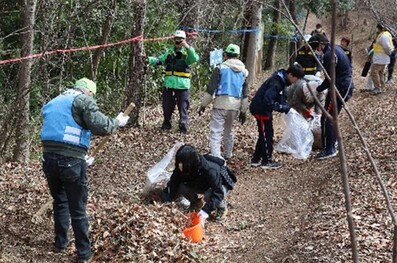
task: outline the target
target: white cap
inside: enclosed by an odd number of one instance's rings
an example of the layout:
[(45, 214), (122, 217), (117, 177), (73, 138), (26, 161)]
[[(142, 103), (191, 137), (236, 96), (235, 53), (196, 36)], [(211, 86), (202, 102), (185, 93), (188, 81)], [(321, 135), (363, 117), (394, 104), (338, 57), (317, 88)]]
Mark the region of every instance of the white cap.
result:
[(178, 37), (181, 38), (186, 39), (186, 35), (185, 31), (180, 30), (176, 30), (174, 34), (174, 37)]
[(311, 35), (304, 35), (304, 39), (307, 43), (311, 37)]

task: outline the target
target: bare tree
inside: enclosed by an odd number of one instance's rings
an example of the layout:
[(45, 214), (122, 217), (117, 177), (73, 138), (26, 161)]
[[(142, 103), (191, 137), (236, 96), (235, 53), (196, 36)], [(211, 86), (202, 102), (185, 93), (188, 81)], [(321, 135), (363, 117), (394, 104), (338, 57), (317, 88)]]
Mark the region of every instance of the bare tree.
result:
[[(16, 144), (14, 148), (13, 157), (14, 161), (24, 163), (28, 162), (30, 155), (30, 144), (29, 121), (30, 115), (29, 111), (30, 105), (29, 101), (30, 97), (29, 93), (31, 84), (31, 74), (32, 60), (25, 60), (21, 62), (21, 67), (19, 73), (19, 77), (17, 90), (17, 94), (16, 135)], [(23, 27), (25, 30), (21, 36), (22, 40), (21, 56), (23, 57), (32, 54), (34, 37), (35, 11), (36, 9), (36, 0), (23, 0), (23, 11), (22, 15)]]
[[(103, 44), (107, 43), (110, 34), (113, 21), (115, 17), (116, 9), (117, 5), (116, 4), (116, 0), (111, 0), (109, 10), (102, 28), (102, 34), (100, 40), (98, 44)], [(90, 77), (92, 80), (96, 80), (97, 71), (99, 63), (105, 49), (105, 47), (101, 47), (97, 49), (96, 49), (92, 57), (91, 67), (90, 72)]]
[[(275, 59), (275, 55), (277, 47), (277, 36), (278, 32), (277, 28), (274, 27), (271, 34), (272, 37), (270, 38), (266, 55), (266, 59), (264, 67), (265, 70), (270, 69), (274, 67)], [(273, 17), (273, 24), (279, 23), (280, 19), (280, 14), (278, 10), (280, 7), (280, 1), (278, 0), (274, 0), (274, 9), (272, 13)]]
[[(136, 106), (133, 111), (130, 115), (130, 121), (134, 127), (138, 125), (139, 116), (139, 112), (142, 106), (142, 99), (144, 90), (145, 80), (145, 69), (147, 64), (146, 59), (144, 55), (144, 50), (143, 41), (136, 41), (131, 43), (130, 66), (130, 71), (128, 84), (125, 91), (126, 95), (125, 106), (126, 106), (133, 102)], [(132, 29), (132, 36), (138, 36), (144, 34), (144, 29), (146, 14), (146, 0), (136, 0), (133, 2), (134, 8), (134, 17), (133, 19), (134, 23)]]
[[(259, 32), (249, 32), (247, 51), (246, 63), (245, 63), (249, 73), (248, 81), (252, 84), (254, 81), (257, 71), (256, 66), (256, 62), (258, 58), (258, 42)], [(252, 1), (251, 6), (251, 10), (252, 10), (249, 22), (251, 28), (260, 28), (261, 24), (262, 16), (261, 17), (262, 11), (262, 4), (256, 1)]]

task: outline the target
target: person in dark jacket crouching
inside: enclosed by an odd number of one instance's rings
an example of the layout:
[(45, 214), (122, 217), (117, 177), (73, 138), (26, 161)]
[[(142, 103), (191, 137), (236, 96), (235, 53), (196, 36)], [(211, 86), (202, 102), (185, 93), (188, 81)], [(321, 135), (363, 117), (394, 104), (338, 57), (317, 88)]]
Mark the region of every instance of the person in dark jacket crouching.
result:
[(43, 126), (41, 132), (41, 139), (43, 148), (42, 165), (53, 201), (55, 236), (55, 251), (60, 252), (65, 251), (69, 243), (68, 230), (71, 222), (74, 234), (77, 252), (78, 262), (90, 262), (92, 258), (91, 247), (89, 237), (89, 224), (86, 211), (88, 192), (86, 156), (90, 145), (91, 133), (97, 135), (107, 135), (112, 133), (119, 127), (125, 126), (129, 118), (121, 113), (115, 118), (110, 118), (100, 112), (93, 97), (96, 93), (96, 84), (87, 78), (83, 78), (75, 82), (74, 87), (67, 90), (44, 105), (42, 110), (43, 120)]
[[(352, 96), (354, 88), (354, 85), (352, 77), (352, 66), (350, 60), (341, 47), (336, 45), (335, 48), (335, 86), (346, 103)], [(333, 122), (325, 117), (324, 113), (321, 118), (321, 124), (323, 148), (321, 152), (317, 154), (316, 159), (319, 160), (330, 158), (335, 156), (339, 153), (335, 148), (336, 138), (333, 126)], [(323, 53), (323, 65), (327, 73), (330, 74), (331, 70), (331, 47), (327, 38), (319, 35), (311, 38), (309, 42), (315, 52)], [(332, 104), (331, 97), (331, 92), (328, 92), (326, 97), (325, 106), (325, 110), (332, 115), (335, 105)], [(318, 93), (330, 88), (331, 82), (326, 78), (316, 89)], [(336, 108), (338, 115), (342, 107), (342, 103), (338, 97), (337, 98)]]
[[(166, 188), (162, 191), (162, 202), (170, 202), (180, 196), (184, 197), (190, 201), (190, 210), (199, 210), (199, 215), (202, 219), (203, 224), (212, 212), (216, 210), (216, 220), (221, 221), (225, 219), (227, 214), (227, 208), (225, 198), (226, 194), (233, 188), (237, 180), (234, 174), (227, 168), (223, 159), (210, 155), (201, 155), (192, 145), (183, 145), (177, 152), (175, 158), (175, 168), (168, 183)], [(205, 204), (199, 199), (198, 194), (204, 194), (204, 198)]]
[(304, 78), (304, 69), (298, 64), (294, 64), (286, 70), (282, 69), (277, 71), (263, 83), (256, 93), (250, 105), (250, 111), (256, 119), (258, 127), (259, 136), (256, 145), (254, 154), (251, 160), (251, 166), (255, 167), (260, 166), (264, 169), (276, 169), (281, 167), (281, 164), (273, 160), (272, 161), (273, 145), (273, 111), (288, 113), (290, 107), (286, 101), (286, 87), (297, 82), (300, 79)]

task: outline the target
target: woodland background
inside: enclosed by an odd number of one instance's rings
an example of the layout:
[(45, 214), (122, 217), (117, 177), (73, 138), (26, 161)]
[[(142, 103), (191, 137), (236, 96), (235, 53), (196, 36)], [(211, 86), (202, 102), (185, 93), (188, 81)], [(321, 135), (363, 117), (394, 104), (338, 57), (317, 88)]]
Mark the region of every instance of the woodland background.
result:
[[(50, 199), (39, 161), (41, 150), (39, 136), (41, 125), (40, 112), (42, 105), (84, 75), (98, 82), (97, 102), (105, 113), (115, 117), (130, 101), (138, 105), (131, 116), (130, 126), (116, 133), (90, 169), (89, 210), (95, 262), (347, 262), (351, 261), (351, 244), (347, 227), (338, 158), (316, 163), (311, 156), (305, 163), (288, 156), (274, 154), (285, 164), (280, 171), (266, 173), (249, 167), (249, 161), (257, 135), (254, 120), (248, 119), (246, 126), (236, 126), (235, 156), (228, 165), (238, 173), (239, 183), (229, 198), (230, 215), (224, 224), (207, 223), (205, 240), (199, 244), (192, 244), (184, 240), (180, 232), (186, 222), (179, 207), (174, 204), (166, 205), (150, 202), (141, 196), (146, 171), (159, 160), (176, 141), (193, 142), (202, 152), (208, 149), (208, 111), (200, 118), (194, 113), (210, 76), (209, 52), (233, 42), (243, 47), (242, 58), (251, 72), (251, 96), (267, 76), (276, 68), (289, 66), (295, 47), (296, 31), (290, 20), (295, 21), (303, 32), (310, 33), (317, 22), (321, 22), (329, 37), (331, 33), (331, 1), (156, 1), (52, 1), (0, 1), (0, 117), (0, 258), (0, 262), (72, 262), (74, 257), (73, 246), (64, 256), (52, 253), (52, 212), (44, 206)], [(393, 251), (393, 225), (383, 197), (353, 127), (342, 112), (340, 120), (346, 149), (354, 219), (360, 262), (391, 262)], [(182, 138), (174, 131), (167, 133), (159, 131), (161, 120), (160, 102), (162, 69), (147, 67), (145, 55), (157, 55), (172, 42), (166, 40), (177, 28), (196, 28), (197, 37), (188, 39), (202, 58), (193, 68), (191, 127), (188, 135)], [(390, 193), (393, 206), (397, 201), (395, 167), (396, 158), (395, 84), (390, 84), (383, 95), (374, 98), (356, 91), (349, 105), (359, 124), (379, 167), (380, 175)], [(376, 22), (382, 21), (392, 25), (396, 20), (396, 2), (390, 1), (338, 1), (336, 40), (347, 34), (352, 40), (355, 85), (358, 91), (366, 83), (359, 75), (366, 58), (362, 51), (373, 41)], [(56, 50), (64, 50), (117, 42), (137, 37), (136, 41), (84, 51), (47, 53)], [(41, 53), (39, 58), (14, 62), (7, 60)], [(263, 27), (261, 34), (229, 31)], [(277, 115), (275, 120), (276, 142), (283, 132)], [(94, 138), (93, 148), (98, 145), (100, 138)]]

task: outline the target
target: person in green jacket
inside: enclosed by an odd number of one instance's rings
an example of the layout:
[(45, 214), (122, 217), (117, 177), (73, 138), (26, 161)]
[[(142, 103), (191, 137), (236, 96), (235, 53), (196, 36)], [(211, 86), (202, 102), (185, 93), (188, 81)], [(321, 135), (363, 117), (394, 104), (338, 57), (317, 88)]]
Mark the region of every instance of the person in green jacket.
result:
[(69, 243), (68, 230), (71, 222), (75, 238), (75, 245), (77, 250), (78, 262), (89, 262), (92, 258), (91, 247), (89, 237), (89, 224), (86, 209), (88, 193), (87, 178), (87, 165), (86, 158), (90, 143), (91, 134), (104, 136), (112, 133), (119, 127), (125, 126), (129, 118), (121, 113), (115, 118), (111, 118), (101, 113), (93, 97), (96, 93), (96, 84), (87, 78), (83, 78), (75, 82), (74, 87), (67, 90), (44, 105), (42, 110), (43, 122), (41, 133), (41, 138), (43, 150), (42, 160), (43, 170), (46, 177), (53, 202), (55, 237), (55, 251), (62, 252), (66, 249)]
[(174, 34), (174, 45), (165, 51), (164, 53), (157, 57), (149, 57), (149, 65), (165, 65), (165, 75), (162, 94), (163, 122), (161, 129), (168, 130), (172, 129), (171, 119), (176, 105), (178, 106), (179, 114), (179, 131), (186, 135), (188, 128), (189, 90), (191, 85), (190, 80), (191, 75), (190, 66), (199, 60), (199, 57), (194, 48), (186, 42), (186, 33), (181, 30), (176, 30)]

